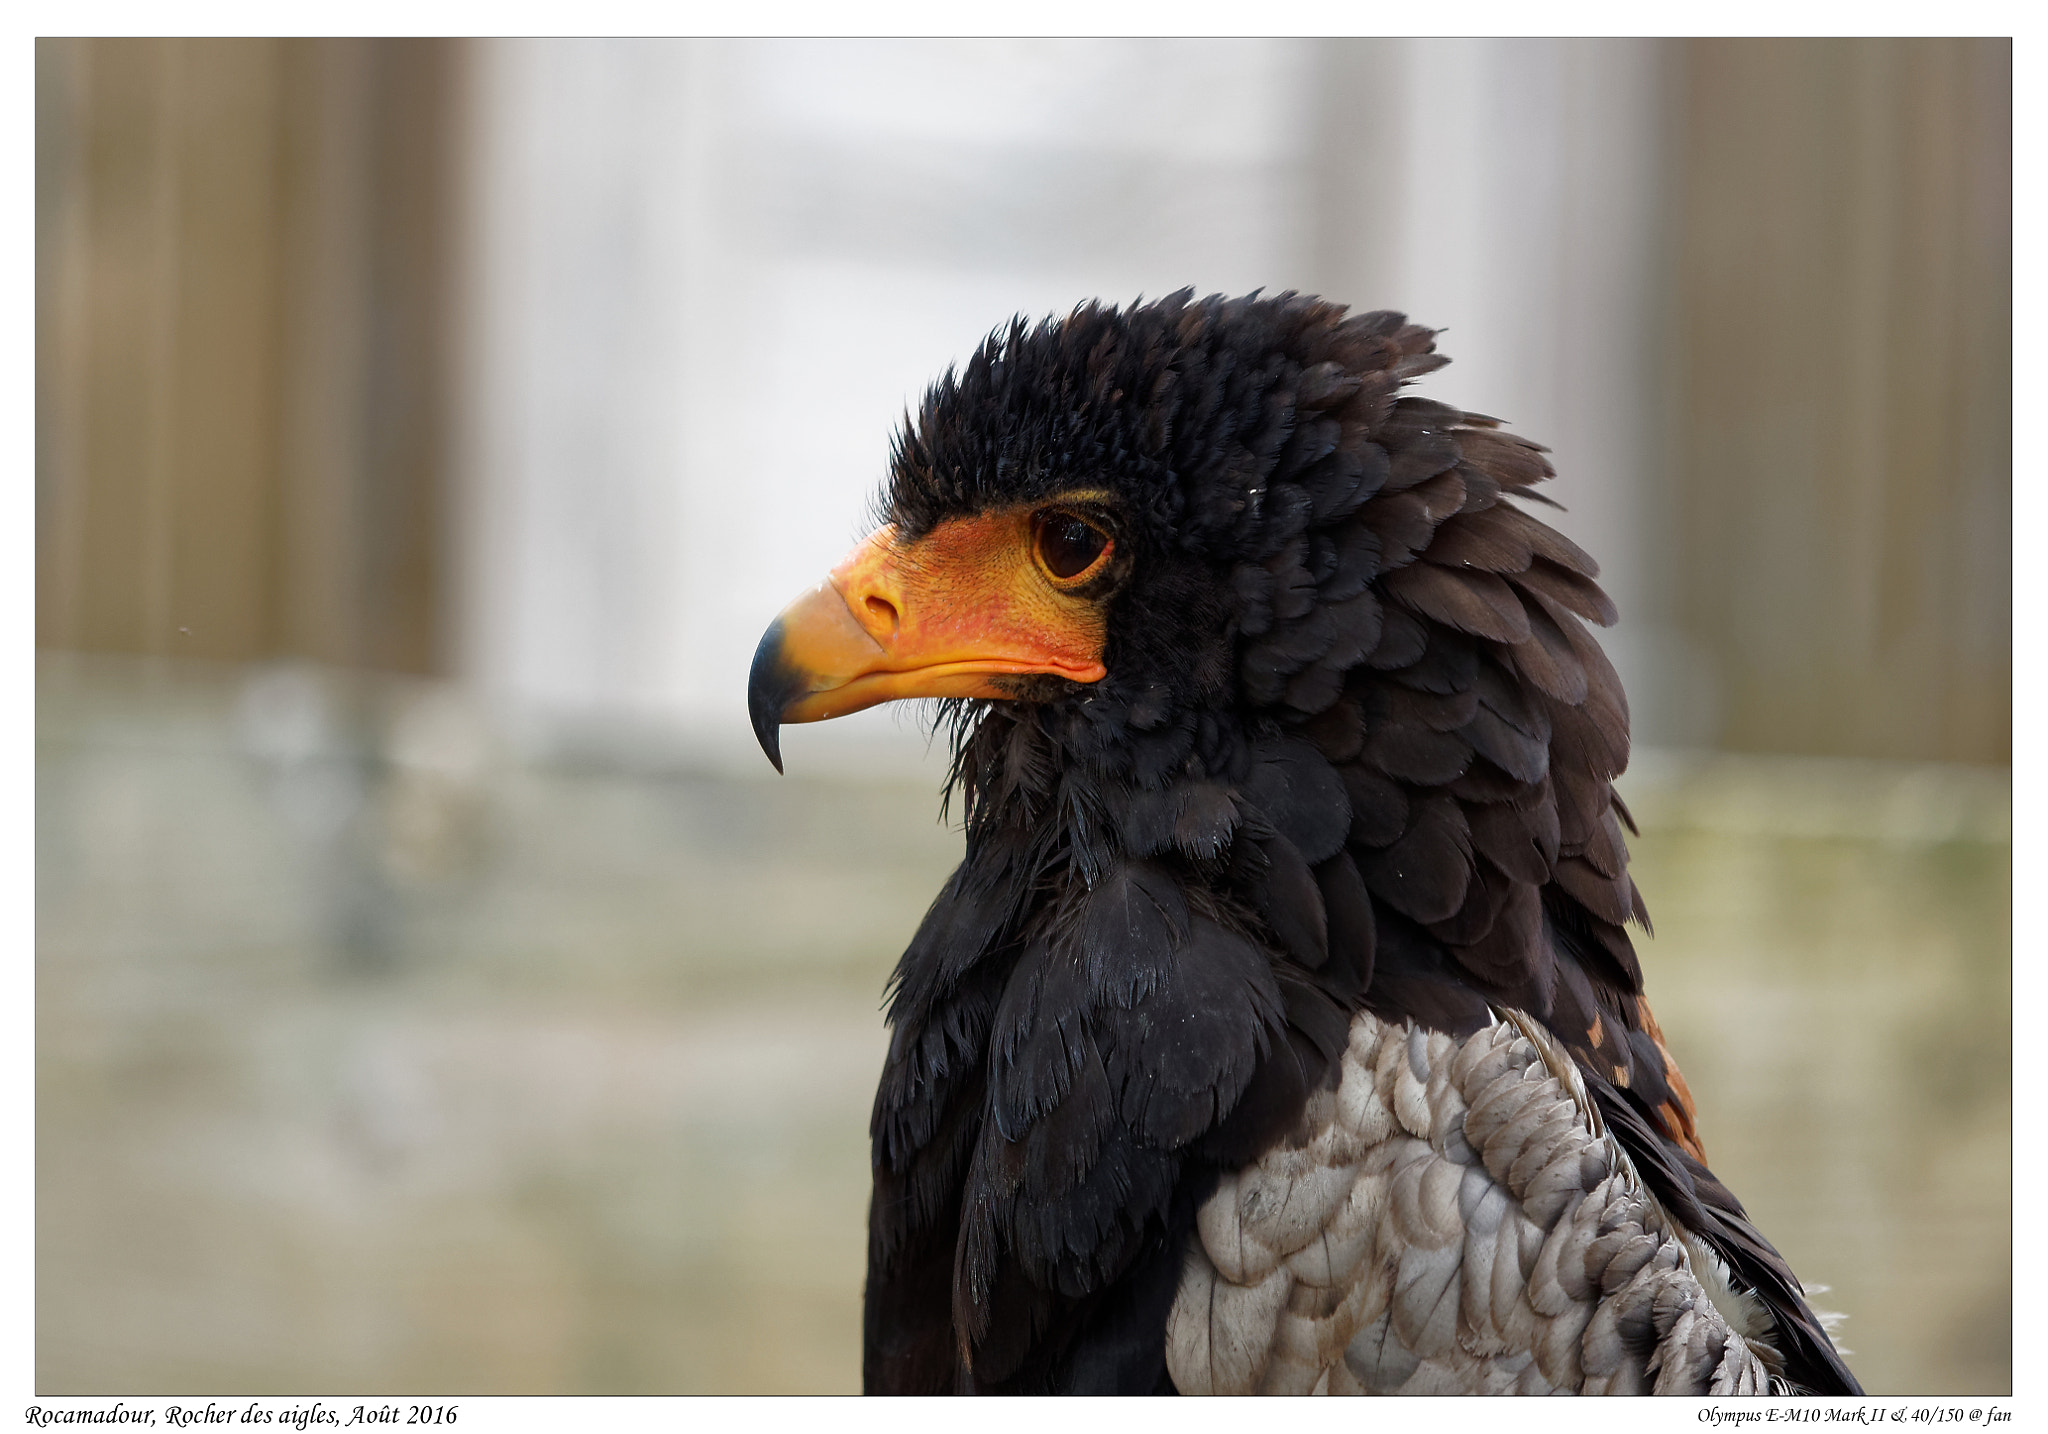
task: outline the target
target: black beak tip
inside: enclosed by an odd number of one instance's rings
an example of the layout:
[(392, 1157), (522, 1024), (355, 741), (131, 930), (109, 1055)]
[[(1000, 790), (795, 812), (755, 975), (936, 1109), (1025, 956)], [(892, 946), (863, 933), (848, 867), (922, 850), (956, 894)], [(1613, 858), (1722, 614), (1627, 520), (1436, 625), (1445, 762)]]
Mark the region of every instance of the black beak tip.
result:
[(803, 677), (785, 660), (782, 651), (783, 626), (779, 617), (765, 632), (757, 648), (751, 668), (748, 687), (748, 707), (753, 729), (763, 751), (779, 774), (784, 770), (779, 748), (779, 730), (782, 712), (804, 689)]
[(779, 725), (771, 720), (765, 724), (757, 720), (755, 727), (757, 738), (762, 749), (779, 776), (784, 774), (784, 766), (779, 751)]

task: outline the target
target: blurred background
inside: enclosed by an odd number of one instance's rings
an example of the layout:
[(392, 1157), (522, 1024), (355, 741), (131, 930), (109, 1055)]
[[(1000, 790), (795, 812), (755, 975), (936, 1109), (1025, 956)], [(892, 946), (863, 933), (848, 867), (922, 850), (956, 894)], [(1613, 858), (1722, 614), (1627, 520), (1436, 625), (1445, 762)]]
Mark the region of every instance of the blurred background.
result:
[(37, 47), (37, 1391), (43, 1394), (827, 1392), (858, 1388), (868, 1103), (883, 1048), (882, 982), (960, 848), (937, 814), (941, 761), (910, 711), (786, 731), (787, 780), (753, 750), (742, 689), (760, 629), (858, 536), (896, 421), (929, 380), (1007, 318), (1172, 291), (1307, 290), (1446, 328), (1428, 394), (1500, 417), (1554, 449), (1563, 527), (1600, 558), (1624, 619), (1607, 637), (1636, 710), (1637, 875), (1658, 925), (1643, 960), (1716, 1167), (1829, 1308), (1873, 1393), (2010, 1391), (2011, 44), (2006, 41), (39, 41)]

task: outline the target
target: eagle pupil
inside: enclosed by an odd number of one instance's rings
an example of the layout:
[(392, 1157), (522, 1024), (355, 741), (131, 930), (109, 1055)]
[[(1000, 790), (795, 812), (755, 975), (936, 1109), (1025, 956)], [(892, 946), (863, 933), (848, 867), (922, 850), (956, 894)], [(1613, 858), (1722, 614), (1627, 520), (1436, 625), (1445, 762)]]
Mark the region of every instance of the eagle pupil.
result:
[(1074, 515), (1056, 513), (1043, 516), (1038, 521), (1037, 545), (1040, 557), (1046, 568), (1056, 579), (1071, 579), (1083, 573), (1096, 562), (1108, 545), (1108, 536)]

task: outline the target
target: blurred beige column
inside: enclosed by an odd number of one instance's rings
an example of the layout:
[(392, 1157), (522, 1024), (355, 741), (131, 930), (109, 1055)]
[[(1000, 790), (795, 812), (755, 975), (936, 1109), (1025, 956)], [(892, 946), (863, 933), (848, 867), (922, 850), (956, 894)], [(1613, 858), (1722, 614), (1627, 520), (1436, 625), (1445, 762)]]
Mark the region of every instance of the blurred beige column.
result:
[(447, 224), (459, 48), (434, 41), (43, 40), (37, 44), (37, 634), (39, 647), (224, 660), (296, 655), (349, 666), (428, 673), (441, 667)]
[(2009, 764), (2011, 748), (2011, 112), (2012, 48), (2009, 40), (1688, 41), (1675, 100), (1672, 460), (1678, 544), (1672, 565), (1675, 619), (1712, 661), (1722, 695), (1717, 740), (1729, 748)]

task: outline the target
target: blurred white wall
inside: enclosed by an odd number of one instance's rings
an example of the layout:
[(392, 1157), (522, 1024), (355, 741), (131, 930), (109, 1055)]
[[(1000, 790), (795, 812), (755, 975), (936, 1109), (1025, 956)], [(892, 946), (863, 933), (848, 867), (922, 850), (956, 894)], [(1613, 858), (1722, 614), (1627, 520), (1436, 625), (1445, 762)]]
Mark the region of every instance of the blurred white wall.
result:
[[(1658, 52), (1647, 41), (856, 41), (497, 42), (483, 47), (471, 131), (477, 152), (468, 307), (473, 358), (462, 518), (461, 670), (504, 711), (556, 724), (625, 723), (749, 762), (744, 677), (760, 629), (860, 534), (894, 426), (930, 380), (1013, 314), (1061, 313), (1083, 298), (1301, 288), (1440, 325), (1454, 364), (1424, 390), (1505, 420), (1556, 450), (1565, 528), (1602, 558), (1628, 622), (1613, 646), (1642, 707), (1655, 616), (1654, 262), (1661, 113)], [(792, 760), (921, 751), (914, 723), (886, 711), (788, 735)]]

